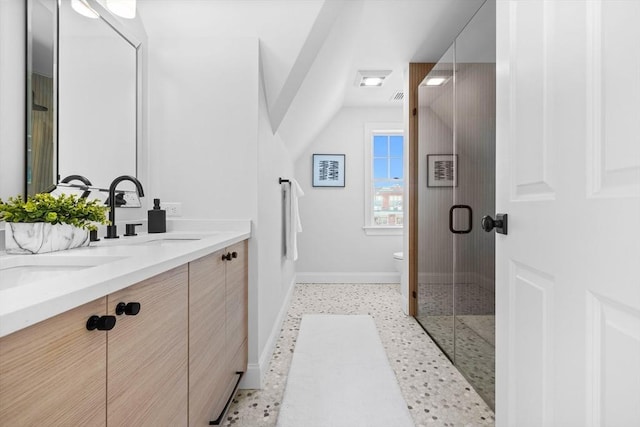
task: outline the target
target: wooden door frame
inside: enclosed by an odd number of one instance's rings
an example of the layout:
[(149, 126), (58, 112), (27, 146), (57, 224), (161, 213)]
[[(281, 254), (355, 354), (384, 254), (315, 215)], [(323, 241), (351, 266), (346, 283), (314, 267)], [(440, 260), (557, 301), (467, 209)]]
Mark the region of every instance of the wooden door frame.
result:
[(419, 164), (418, 153), (418, 99), (419, 85), (435, 65), (435, 63), (409, 63), (409, 92), (408, 96), (409, 110), (408, 139), (409, 143), (408, 158), (409, 174), (408, 186), (409, 207), (408, 218), (408, 280), (409, 316), (417, 316), (418, 268), (417, 260), (418, 254), (418, 168)]

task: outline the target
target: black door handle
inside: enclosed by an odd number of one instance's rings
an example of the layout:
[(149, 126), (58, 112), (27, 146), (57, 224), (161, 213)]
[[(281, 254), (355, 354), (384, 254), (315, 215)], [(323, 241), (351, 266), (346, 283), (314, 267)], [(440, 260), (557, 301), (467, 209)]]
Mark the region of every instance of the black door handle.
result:
[(491, 216), (487, 215), (481, 218), (481, 226), (484, 231), (491, 232), (495, 227), (496, 233), (507, 235), (508, 234), (508, 230), (507, 226), (508, 224), (507, 220), (508, 216), (507, 214), (496, 214), (496, 219), (494, 220)]
[[(450, 208), (449, 215), (449, 229), (452, 233), (457, 234), (467, 234), (472, 231), (473, 217), (472, 212), (472, 208), (468, 205), (454, 205)], [(468, 228), (463, 230), (458, 230), (454, 229), (453, 224), (453, 217), (455, 209), (467, 209), (469, 213), (469, 219)]]

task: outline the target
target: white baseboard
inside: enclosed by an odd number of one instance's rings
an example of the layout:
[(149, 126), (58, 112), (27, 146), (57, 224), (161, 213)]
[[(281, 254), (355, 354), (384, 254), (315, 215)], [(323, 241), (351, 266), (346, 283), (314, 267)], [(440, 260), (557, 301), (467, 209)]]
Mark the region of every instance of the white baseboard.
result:
[(261, 389), (261, 373), (260, 364), (256, 363), (249, 363), (246, 371), (238, 387), (240, 389)]
[(287, 293), (277, 316), (266, 344), (259, 358), (258, 363), (249, 363), (245, 374), (239, 385), (240, 389), (262, 389), (265, 375), (268, 370), (270, 361), (276, 346), (286, 314), (288, 310), (296, 281), (296, 276), (294, 275), (289, 286)]
[(311, 272), (306, 272), (302, 273), (297, 273), (297, 283), (359, 283), (366, 284), (371, 283), (375, 284), (400, 283), (400, 273), (396, 272), (379, 272), (375, 273), (367, 272), (333, 272), (329, 273)]

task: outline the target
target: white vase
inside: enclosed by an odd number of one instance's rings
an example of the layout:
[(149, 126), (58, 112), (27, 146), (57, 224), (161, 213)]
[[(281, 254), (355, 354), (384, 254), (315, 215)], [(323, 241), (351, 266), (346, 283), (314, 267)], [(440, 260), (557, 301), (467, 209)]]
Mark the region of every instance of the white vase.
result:
[(38, 222), (40, 223), (6, 223), (5, 234), (5, 245), (6, 253), (11, 254), (35, 254), (52, 252), (70, 249), (89, 245), (89, 231), (66, 224), (57, 224), (53, 225), (48, 223)]

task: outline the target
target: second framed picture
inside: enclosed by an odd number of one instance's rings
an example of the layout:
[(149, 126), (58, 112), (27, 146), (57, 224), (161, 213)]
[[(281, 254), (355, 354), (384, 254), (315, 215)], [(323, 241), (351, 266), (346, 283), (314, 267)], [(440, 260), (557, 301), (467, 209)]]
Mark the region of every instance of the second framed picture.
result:
[(427, 187), (457, 187), (457, 155), (449, 154), (434, 154), (432, 155), (427, 155)]
[(345, 154), (313, 154), (313, 170), (312, 183), (313, 187), (345, 187)]

